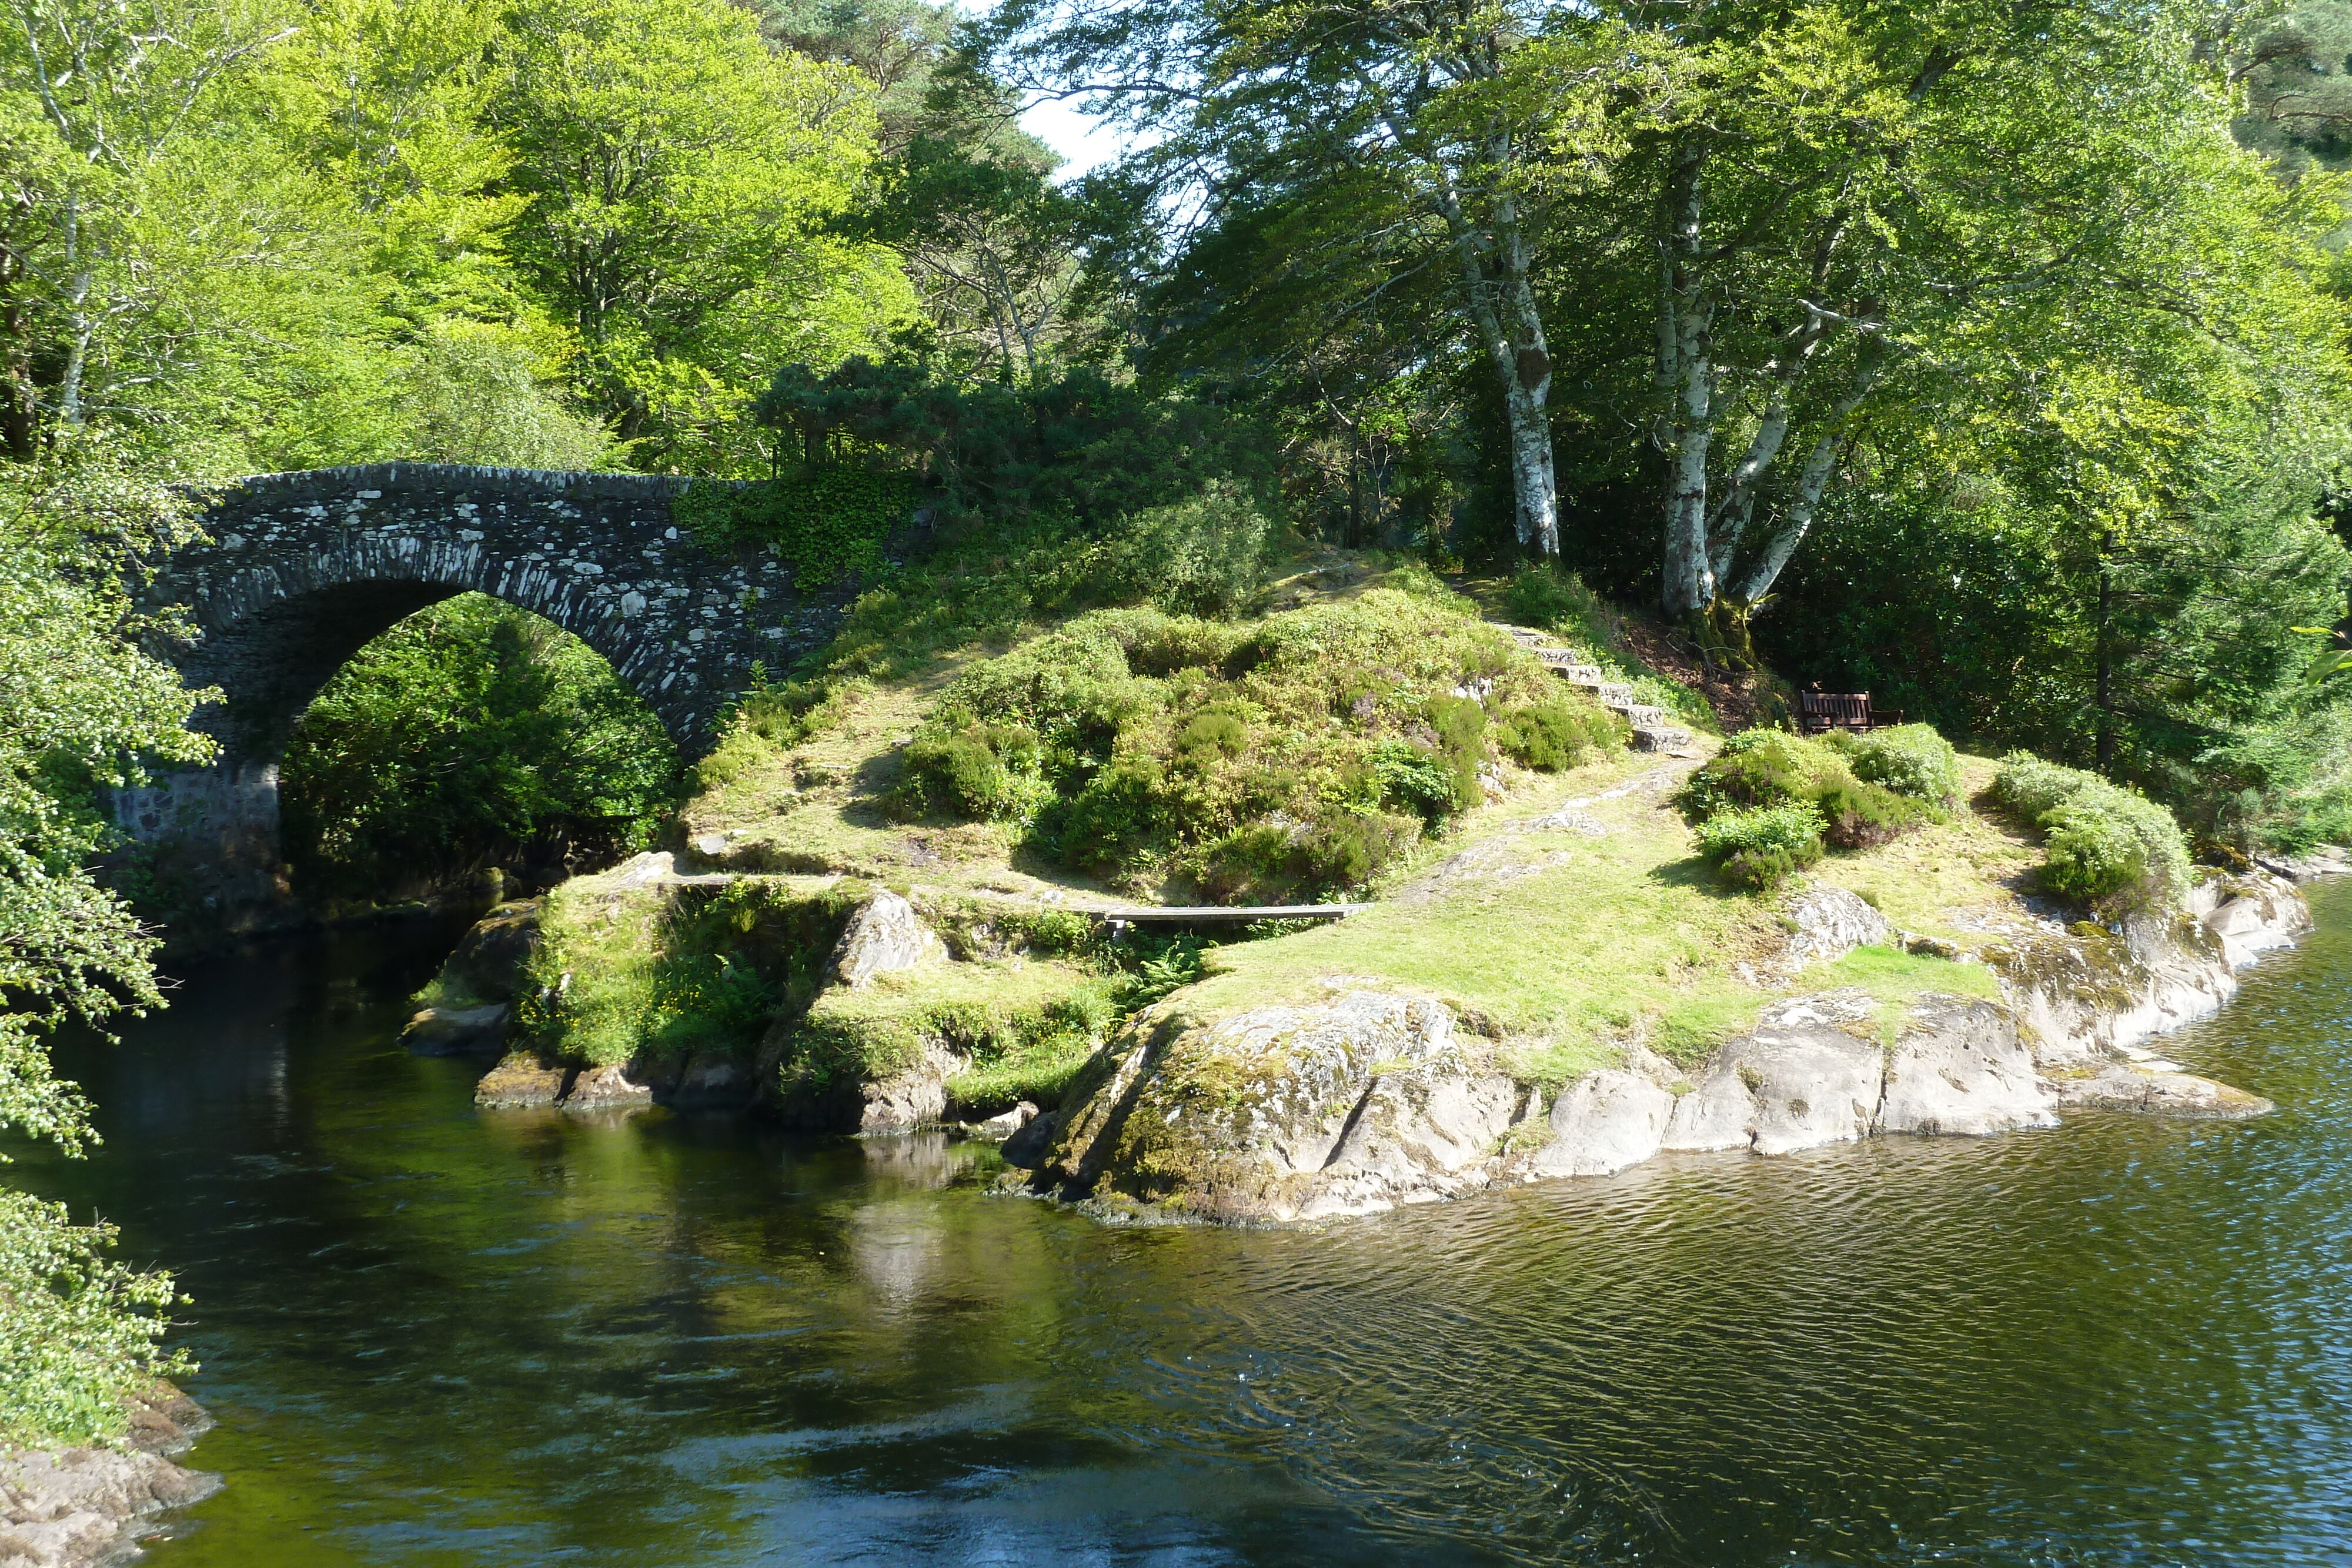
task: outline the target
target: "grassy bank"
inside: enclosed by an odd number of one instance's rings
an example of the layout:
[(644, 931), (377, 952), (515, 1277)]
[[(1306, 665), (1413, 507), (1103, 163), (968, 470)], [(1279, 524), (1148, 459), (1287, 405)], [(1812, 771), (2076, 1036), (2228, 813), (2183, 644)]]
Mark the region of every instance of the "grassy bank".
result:
[[(1426, 576), (1333, 557), (1276, 579), (1245, 612), (1213, 621), (1142, 609), (1095, 612), (935, 653), (896, 676), (852, 675), (752, 697), (678, 818), (679, 870), (735, 876), (726, 886), (572, 884), (551, 899), (525, 1016), (543, 1053), (580, 1062), (710, 1050), (760, 1059), (779, 1093), (810, 1095), (906, 1069), (936, 1045), (967, 1064), (950, 1086), (953, 1113), (983, 1115), (1024, 1098), (1048, 1104), (1125, 1015), (1161, 998), (1202, 1017), (1322, 998), (1356, 984), (1443, 998), (1529, 1085), (1556, 1086), (1637, 1046), (1688, 1061), (1747, 1026), (1777, 996), (1856, 987), (1895, 1011), (1924, 993), (1996, 994), (1984, 952), (2069, 911), (2044, 888), (2048, 779), (2021, 793), (2016, 764), (1955, 755), (1928, 731), (1856, 747), (1700, 737), (1677, 758), (1625, 752), (1618, 728), (1469, 604)], [(885, 886), (907, 895), (945, 943), (938, 960), (854, 992), (825, 986), (824, 961), (854, 907)], [(1277, 897), (1359, 898), (1372, 906), (1341, 924), (1111, 939), (1087, 908)], [(1866, 948), (1800, 970), (1787, 963), (1790, 899), (1812, 885), (1849, 889), (1922, 943)], [(1723, 824), (1779, 802), (1815, 823), (1811, 845), (1761, 885), (1722, 853)], [(1557, 713), (1561, 746), (1529, 747), (1553, 722)]]

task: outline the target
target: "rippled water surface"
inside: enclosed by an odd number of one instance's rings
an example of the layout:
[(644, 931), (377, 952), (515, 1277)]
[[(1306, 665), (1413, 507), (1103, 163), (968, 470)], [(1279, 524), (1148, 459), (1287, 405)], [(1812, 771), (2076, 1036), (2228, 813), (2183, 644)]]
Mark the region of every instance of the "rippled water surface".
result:
[(176, 1270), (196, 1300), (184, 1338), (205, 1365), (190, 1387), (221, 1420), (191, 1460), (230, 1482), (152, 1556), (156, 1568), (271, 1564), (1229, 1563), (2297, 1563), (2352, 1562), (2352, 887), (2326, 886), (2320, 935), (2260, 970), (2225, 1014), (2168, 1042), (2171, 1055), (2279, 1100), (2280, 1114), (2243, 1126), (2084, 1116), (2062, 1130), (1983, 1141), (1895, 1139), (1776, 1161), (1700, 1156), (1308, 1232), (1123, 1230), (984, 1189), (992, 1157), (936, 1140), (793, 1141), (724, 1118), (476, 1112), (465, 1064), (409, 1058), (393, 1044), (406, 992), (429, 974), (452, 933), (373, 931), (283, 946), (193, 973), (170, 1013), (68, 1063), (99, 1097), (108, 1145), (83, 1166), (34, 1161), (35, 1181), (122, 1223), (131, 1254)]

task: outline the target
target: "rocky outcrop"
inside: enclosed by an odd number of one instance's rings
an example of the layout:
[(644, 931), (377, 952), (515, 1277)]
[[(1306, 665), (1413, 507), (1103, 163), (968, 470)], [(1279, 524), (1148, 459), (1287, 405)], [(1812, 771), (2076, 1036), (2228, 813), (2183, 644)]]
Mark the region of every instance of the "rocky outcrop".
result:
[(573, 1076), (556, 1103), (565, 1111), (596, 1112), (639, 1109), (653, 1105), (655, 1095), (651, 1082), (646, 1081), (651, 1074), (632, 1071), (632, 1064), (610, 1064), (580, 1069)]
[(2001, 981), (2004, 998), (2034, 1037), (2036, 1065), (2045, 1071), (2094, 1072), (2126, 1056), (2126, 1046), (2217, 1011), (2238, 989), (2238, 970), (2264, 952), (2287, 946), (2312, 925), (2307, 905), (2291, 883), (2265, 873), (2209, 878), (2191, 890), (2187, 907), (2168, 917), (2137, 917), (2117, 933), (2087, 925), (2023, 934), (1982, 950)]
[(851, 916), (829, 963), (835, 982), (856, 990), (867, 987), (877, 975), (907, 971), (945, 956), (944, 944), (924, 923), (906, 897), (886, 891), (875, 894)]
[(520, 982), (522, 967), (541, 942), (541, 900), (530, 899), (499, 904), (469, 928), (441, 968), (442, 989), (447, 996), (488, 1001), (510, 1001)]
[(569, 1072), (564, 1067), (548, 1065), (530, 1052), (516, 1052), (500, 1061), (478, 1082), (475, 1098), (478, 1106), (488, 1108), (525, 1108), (551, 1105), (561, 1098), (568, 1083)]
[(2297, 883), (2332, 876), (2352, 874), (2352, 852), (2337, 845), (2319, 845), (2299, 855), (2263, 860), (2258, 862), (2263, 869)]
[(413, 1014), (404, 1030), (400, 1043), (417, 1055), (451, 1055), (494, 1051), (504, 1043), (511, 1016), (511, 1002), (524, 966), (541, 939), (540, 900), (520, 900), (499, 904), (473, 925), (445, 961), (434, 989), (443, 999)]
[(183, 1452), (212, 1422), (194, 1402), (166, 1384), (147, 1398), (132, 1401), (131, 1429), (123, 1448), (81, 1447), (0, 1452), (0, 1568), (90, 1568), (138, 1556), (137, 1538), (152, 1531), (155, 1515), (201, 1500), (220, 1489), (220, 1478), (176, 1466), (168, 1456)]
[(1815, 886), (1800, 894), (1787, 912), (1792, 933), (1781, 962), (1791, 973), (1815, 963), (1832, 961), (1859, 946), (1885, 943), (1893, 932), (1889, 922), (1877, 909), (1850, 890), (1831, 886)]
[(456, 1055), (499, 1050), (504, 1041), (512, 1008), (502, 1000), (468, 1008), (443, 1006), (425, 1007), (411, 1017), (404, 1030), (400, 1042), (412, 1053), (422, 1055)]
[(2093, 1067), (2044, 1071), (2013, 1009), (1995, 1000), (1928, 995), (1893, 1018), (1865, 991), (1794, 997), (1766, 1008), (1755, 1027), (1686, 1070), (1635, 1048), (1623, 1066), (1588, 1071), (1561, 1089), (1545, 1116), (1533, 1098), (1514, 1126), (1517, 1091), (1481, 1038), (1458, 1034), (1452, 1013), (1432, 999), (1350, 988), (1320, 1006), (1260, 1008), (1207, 1021), (1163, 1007), (1131, 1024), (1083, 1073), (1059, 1113), (1039, 1117), (1005, 1143), (1005, 1162), (1034, 1172), (1027, 1184), (1108, 1212), (1240, 1223), (1283, 1222), (1360, 1214), (1463, 1195), (1498, 1182), (1612, 1175), (1663, 1154), (1741, 1151), (1767, 1158), (1882, 1134), (1980, 1136), (2057, 1125), (2062, 1106), (2217, 1118), (2262, 1114), (2268, 1102), (2156, 1062), (2113, 1055)]
[(682, 1063), (652, 1059), (584, 1067), (548, 1062), (529, 1051), (520, 1051), (504, 1058), (477, 1082), (476, 1105), (486, 1108), (529, 1108), (551, 1106), (580, 1113), (625, 1112), (647, 1108), (658, 1103), (673, 1104), (681, 1087), (692, 1081), (688, 1094), (689, 1105), (743, 1104), (748, 1098), (749, 1073), (727, 1058), (693, 1057)]
[(855, 1130), (861, 1134), (895, 1134), (938, 1126), (944, 1120), (947, 1107), (946, 1081), (971, 1067), (971, 1061), (929, 1038), (922, 1040), (916, 1060), (898, 1071), (856, 1086), (860, 1100)]
[(682, 1111), (740, 1107), (751, 1103), (755, 1082), (750, 1062), (739, 1057), (698, 1052), (686, 1059), (674, 1081), (655, 1097)]
[(1630, 1071), (1604, 1070), (1589, 1073), (1568, 1087), (1554, 1102), (1548, 1124), (1549, 1137), (1534, 1157), (1530, 1169), (1541, 1176), (1606, 1176), (1649, 1159), (1659, 1152), (1676, 1107), (1675, 1096), (1650, 1078)]
[(1205, 1024), (1167, 1009), (1145, 1014), (1110, 1045), (1075, 1088), (1037, 1170), (1036, 1185), (1116, 1209), (1148, 1205), (1172, 1215), (1247, 1224), (1365, 1213), (1467, 1192), (1487, 1185), (1498, 1140), (1509, 1129), (1517, 1093), (1483, 1041), (1457, 1035), (1452, 1012), (1434, 1000), (1351, 989), (1319, 1006), (1262, 1008)]
[(2241, 1120), (2266, 1114), (2275, 1109), (2273, 1102), (2242, 1090), (2189, 1073), (2118, 1061), (2085, 1076), (2059, 1078), (2056, 1084), (2060, 1103), (2070, 1108), (2104, 1109), (2203, 1120)]
[(1888, 1057), (1875, 1124), (1882, 1132), (1955, 1135), (1984, 1135), (2056, 1124), (2058, 1095), (2036, 1071), (2032, 1055), (2006, 1010), (1988, 1002), (1959, 1004), (1935, 998), (1912, 1010), (1913, 1023), (1898, 1038)]

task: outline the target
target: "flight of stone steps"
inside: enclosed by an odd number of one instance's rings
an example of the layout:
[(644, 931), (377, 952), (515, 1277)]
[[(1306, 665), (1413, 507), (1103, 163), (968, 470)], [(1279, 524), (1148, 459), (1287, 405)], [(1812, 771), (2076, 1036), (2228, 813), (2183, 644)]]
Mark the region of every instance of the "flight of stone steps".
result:
[(1561, 678), (1593, 694), (1602, 706), (1625, 717), (1633, 727), (1632, 750), (1670, 753), (1686, 748), (1692, 741), (1688, 731), (1668, 724), (1666, 713), (1656, 706), (1636, 702), (1630, 685), (1612, 680), (1601, 667), (1580, 663), (1574, 650), (1557, 645), (1549, 634), (1527, 628), (1506, 627), (1511, 636), (1542, 660)]

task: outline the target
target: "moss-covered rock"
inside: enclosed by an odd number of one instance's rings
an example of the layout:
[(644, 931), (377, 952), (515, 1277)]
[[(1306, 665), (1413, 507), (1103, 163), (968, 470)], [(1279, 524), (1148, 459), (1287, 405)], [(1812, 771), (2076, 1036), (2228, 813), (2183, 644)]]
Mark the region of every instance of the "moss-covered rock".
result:
[(1165, 1009), (1140, 1016), (1076, 1085), (1036, 1178), (1041, 1186), (1112, 1210), (1149, 1208), (1166, 1215), (1235, 1223), (1295, 1220), (1367, 1212), (1484, 1187), (1518, 1097), (1483, 1040), (1455, 1033), (1454, 1014), (1434, 1000), (1356, 989), (1318, 1006), (1261, 1008), (1210, 1023)]

